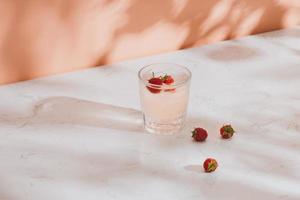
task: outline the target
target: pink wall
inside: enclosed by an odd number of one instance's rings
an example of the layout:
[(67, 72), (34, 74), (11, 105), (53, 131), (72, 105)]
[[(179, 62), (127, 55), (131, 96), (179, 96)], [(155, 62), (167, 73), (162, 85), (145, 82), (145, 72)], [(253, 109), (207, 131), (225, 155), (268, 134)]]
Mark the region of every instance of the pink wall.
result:
[(0, 84), (29, 79), (36, 77), (114, 62), (126, 59), (154, 54), (238, 37), (250, 34), (268, 31), (300, 24), (300, 1), (295, 0), (155, 0), (0, 0)]

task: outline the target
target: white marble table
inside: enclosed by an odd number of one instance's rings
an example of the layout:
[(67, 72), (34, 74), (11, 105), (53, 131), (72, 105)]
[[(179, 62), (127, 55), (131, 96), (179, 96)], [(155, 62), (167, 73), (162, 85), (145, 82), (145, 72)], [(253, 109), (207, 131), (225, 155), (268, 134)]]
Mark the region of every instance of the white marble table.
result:
[[(117, 64), (2, 86), (0, 88), (0, 200), (100, 200), (120, 199), (125, 200), (197, 200), (201, 199), (244, 200), (275, 200), (279, 199), (300, 200), (300, 28), (286, 30), (248, 37), (239, 40), (222, 42), (216, 44), (134, 60)], [(148, 134), (143, 131), (139, 103), (137, 79), (137, 72), (142, 66), (154, 62), (173, 62), (187, 66), (193, 73), (188, 120), (185, 130), (181, 133), (171, 136)], [(209, 136), (205, 143), (196, 143), (192, 141), (190, 131), (194, 126), (202, 126), (208, 130)], [(231, 123), (238, 132), (230, 141), (220, 139), (218, 129), (223, 123)], [(215, 157), (219, 162), (219, 167), (215, 173), (207, 174), (202, 171), (202, 162), (207, 157)]]

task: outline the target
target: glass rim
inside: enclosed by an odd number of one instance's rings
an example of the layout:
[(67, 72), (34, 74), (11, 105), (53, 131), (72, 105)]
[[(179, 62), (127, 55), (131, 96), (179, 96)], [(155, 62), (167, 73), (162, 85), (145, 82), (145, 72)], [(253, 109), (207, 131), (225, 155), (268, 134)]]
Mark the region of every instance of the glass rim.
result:
[(142, 71), (146, 68), (153, 65), (163, 64), (168, 65), (174, 65), (183, 69), (187, 72), (188, 76), (188, 78), (175, 84), (171, 85), (159, 85), (159, 89), (160, 88), (165, 89), (172, 88), (176, 88), (186, 84), (187, 83), (191, 80), (192, 74), (190, 70), (186, 67), (185, 66), (173, 63), (163, 62), (157, 62), (159, 63), (155, 63), (149, 64), (141, 68), (138, 73), (139, 80), (143, 82), (146, 86), (149, 86), (157, 89), (158, 85), (152, 84), (147, 82), (149, 81), (143, 79), (141, 75)]

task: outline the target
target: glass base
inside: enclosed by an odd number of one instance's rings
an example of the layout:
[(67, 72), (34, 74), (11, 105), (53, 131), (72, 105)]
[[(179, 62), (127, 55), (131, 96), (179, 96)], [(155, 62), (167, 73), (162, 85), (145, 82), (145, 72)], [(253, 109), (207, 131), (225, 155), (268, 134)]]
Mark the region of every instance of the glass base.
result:
[(174, 119), (163, 123), (156, 121), (153, 120), (148, 118), (144, 115), (144, 127), (146, 131), (150, 133), (163, 134), (172, 134), (180, 132), (184, 126), (185, 118), (185, 116), (180, 117), (174, 120)]

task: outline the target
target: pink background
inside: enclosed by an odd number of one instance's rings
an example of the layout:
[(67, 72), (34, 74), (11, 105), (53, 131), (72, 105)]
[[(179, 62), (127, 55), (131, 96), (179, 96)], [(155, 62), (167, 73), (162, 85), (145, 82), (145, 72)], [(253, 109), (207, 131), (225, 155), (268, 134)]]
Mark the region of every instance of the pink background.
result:
[(296, 0), (156, 0), (0, 0), (0, 84), (20, 81), (42, 76), (110, 63), (126, 59), (143, 56), (210, 43), (217, 41), (288, 27), (300, 24), (300, 1)]

